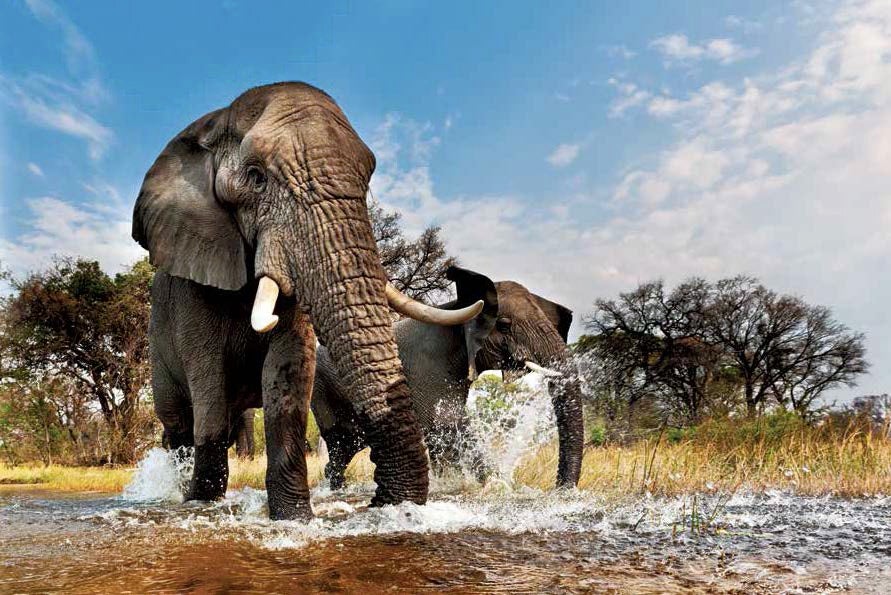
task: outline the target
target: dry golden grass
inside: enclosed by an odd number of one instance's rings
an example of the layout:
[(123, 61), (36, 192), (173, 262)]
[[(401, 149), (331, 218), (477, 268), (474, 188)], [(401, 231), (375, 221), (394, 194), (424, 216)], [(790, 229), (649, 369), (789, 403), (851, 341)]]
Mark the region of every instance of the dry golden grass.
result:
[[(886, 433), (873, 433), (854, 425), (841, 428), (825, 425), (815, 428), (787, 418), (754, 422), (710, 422), (673, 441), (664, 435), (639, 441), (629, 446), (588, 447), (585, 452), (579, 488), (607, 497), (624, 497), (648, 492), (658, 496), (671, 496), (701, 492), (731, 492), (743, 488), (759, 491), (769, 488), (791, 489), (803, 494), (834, 494), (844, 496), (891, 494), (891, 440)], [(131, 478), (133, 469), (25, 466), (11, 467), (0, 465), (0, 484), (38, 484), (44, 488), (63, 491), (121, 491)], [(554, 485), (557, 463), (557, 445), (550, 445), (523, 459), (514, 474), (514, 484), (546, 489)], [(252, 460), (230, 459), (230, 488), (249, 487), (263, 489), (266, 463), (265, 456)], [(371, 482), (374, 467), (366, 449), (356, 457), (346, 471), (348, 482)], [(307, 461), (310, 486), (316, 486), (323, 477), (323, 465), (316, 455), (310, 455)]]
[(43, 488), (60, 491), (75, 492), (117, 492), (122, 491), (132, 477), (133, 469), (125, 468), (97, 467), (69, 467), (57, 465), (44, 466), (40, 465), (25, 465), (12, 467), (0, 464), (0, 485), (7, 484), (36, 484)]
[[(648, 493), (664, 496), (716, 491), (731, 492), (741, 488), (760, 491), (771, 488), (790, 489), (800, 494), (853, 496), (891, 494), (891, 443), (886, 432), (874, 433), (853, 425), (843, 428), (826, 425), (815, 428), (792, 420), (785, 428), (767, 422), (759, 427), (758, 422), (705, 424), (697, 428), (696, 435), (671, 443), (663, 436), (640, 441), (630, 446), (588, 447), (585, 452), (579, 488), (610, 496)], [(557, 458), (557, 447), (550, 446), (523, 460), (513, 476), (516, 483), (544, 489), (554, 484)]]

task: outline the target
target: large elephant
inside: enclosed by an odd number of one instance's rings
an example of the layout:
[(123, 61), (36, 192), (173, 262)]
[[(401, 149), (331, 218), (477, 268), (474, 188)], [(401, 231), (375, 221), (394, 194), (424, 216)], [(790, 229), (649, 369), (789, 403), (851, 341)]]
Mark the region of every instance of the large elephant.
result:
[(266, 475), (270, 518), (281, 519), (312, 516), (306, 474), (304, 437), (315, 364), (316, 337), (327, 349), (332, 365), (348, 390), (357, 421), (372, 448), (377, 488), (372, 504), (427, 500), (428, 466), (425, 448), (398, 355), (388, 302), (401, 313), (441, 324), (455, 324), (478, 314), (482, 303), (461, 312), (444, 312), (410, 300), (386, 283), (369, 220), (365, 196), (376, 161), (336, 103), (325, 93), (304, 83), (279, 83), (250, 89), (224, 108), (212, 112), (192, 123), (169, 143), (147, 173), (134, 209), (133, 234), (158, 268), (152, 288), (151, 343), (155, 410), (164, 427), (164, 443), (171, 448), (195, 445), (195, 466), (186, 499), (212, 500), (224, 496), (228, 477), (227, 450), (243, 423), (242, 413), (249, 407), (264, 407), (268, 463)]
[[(464, 426), (465, 406), (470, 385), (478, 370), (495, 369), (517, 372), (528, 366), (540, 370), (547, 365), (570, 372), (572, 368), (566, 342), (573, 314), (569, 309), (537, 295), (514, 281), (492, 282), (487, 276), (453, 266), (446, 274), (456, 283), (457, 300), (440, 307), (457, 309), (482, 299), (484, 307), (477, 317), (461, 326), (439, 327), (408, 319), (400, 320), (395, 326), (396, 340), (415, 408), (434, 463), (453, 461), (462, 442), (456, 434)], [(317, 352), (316, 374), (311, 407), (328, 449), (329, 457), (326, 473), (334, 489), (343, 486), (345, 469), (355, 454), (370, 443), (354, 413), (349, 387), (339, 376), (333, 359), (327, 350), (321, 349)], [(576, 486), (580, 474), (584, 436), (580, 386), (572, 373), (561, 379), (551, 379), (549, 386), (557, 420), (559, 443), (558, 486)]]

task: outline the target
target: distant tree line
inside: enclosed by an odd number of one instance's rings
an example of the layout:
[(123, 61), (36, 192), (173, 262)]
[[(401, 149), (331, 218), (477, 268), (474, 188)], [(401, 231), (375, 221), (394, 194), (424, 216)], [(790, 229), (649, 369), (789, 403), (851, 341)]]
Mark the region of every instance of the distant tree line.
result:
[(596, 414), (612, 421), (637, 409), (676, 425), (696, 424), (706, 416), (722, 416), (735, 413), (753, 417), (772, 407), (792, 410), (807, 418), (817, 411), (818, 398), (831, 388), (854, 385), (857, 377), (867, 371), (863, 334), (851, 330), (834, 319), (829, 308), (807, 304), (802, 298), (773, 292), (752, 277), (740, 276), (713, 282), (694, 277), (669, 290), (662, 281), (645, 283), (616, 299), (595, 301), (593, 314), (585, 319), (586, 333), (575, 346)]

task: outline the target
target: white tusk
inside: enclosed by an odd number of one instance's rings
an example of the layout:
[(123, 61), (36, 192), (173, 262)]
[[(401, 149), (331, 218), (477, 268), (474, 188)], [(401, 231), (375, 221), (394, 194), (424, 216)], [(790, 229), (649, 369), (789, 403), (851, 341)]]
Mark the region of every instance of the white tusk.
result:
[(273, 313), (279, 292), (279, 288), (276, 282), (268, 277), (265, 276), (260, 279), (251, 315), (251, 324), (254, 330), (261, 334), (270, 331), (277, 325), (279, 318)]
[(562, 377), (563, 373), (547, 368), (541, 366), (534, 362), (526, 360), (525, 365), (530, 371), (539, 373), (546, 377)]
[(395, 288), (388, 282), (385, 289), (386, 296), (389, 303), (397, 312), (413, 319), (423, 322), (445, 326), (457, 325), (462, 324), (474, 318), (482, 311), (484, 304), (481, 299), (470, 306), (457, 310), (446, 310), (433, 307), (417, 301), (407, 296)]

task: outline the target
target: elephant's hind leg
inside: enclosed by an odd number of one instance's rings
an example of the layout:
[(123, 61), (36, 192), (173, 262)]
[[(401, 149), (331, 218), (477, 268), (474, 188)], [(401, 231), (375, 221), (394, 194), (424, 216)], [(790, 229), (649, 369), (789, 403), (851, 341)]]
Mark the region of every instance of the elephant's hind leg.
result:
[(315, 336), (306, 315), (296, 314), (292, 329), (283, 329), (272, 339), (263, 369), (262, 386), (267, 458), (266, 483), (270, 518), (277, 520), (312, 517), (307, 476), (305, 433), (315, 367)]
[(325, 475), (329, 480), (331, 489), (336, 490), (342, 489), (345, 484), (345, 470), (357, 452), (365, 447), (364, 441), (358, 433), (350, 429), (336, 425), (322, 434), (328, 450), (329, 460), (325, 468)]

